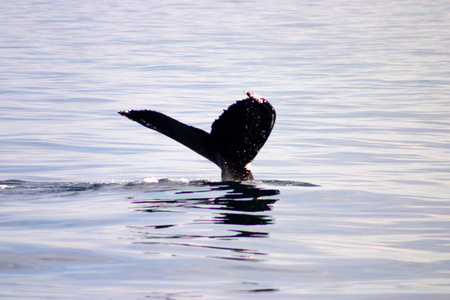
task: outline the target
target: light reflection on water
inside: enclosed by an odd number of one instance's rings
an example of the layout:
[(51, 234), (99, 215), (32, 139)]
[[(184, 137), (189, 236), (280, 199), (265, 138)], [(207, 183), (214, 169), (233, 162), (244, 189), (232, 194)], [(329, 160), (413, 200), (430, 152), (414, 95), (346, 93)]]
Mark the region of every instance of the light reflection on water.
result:
[[(172, 293), (181, 296), (201, 295), (215, 297), (218, 290), (226, 294), (256, 292), (279, 293), (294, 298), (301, 294), (328, 295), (350, 291), (356, 295), (394, 294), (400, 284), (416, 295), (423, 293), (423, 285), (434, 288), (436, 293), (444, 293), (446, 279), (438, 274), (446, 274), (448, 253), (442, 251), (448, 242), (446, 229), (439, 225), (449, 220), (441, 212), (448, 209), (448, 205), (437, 200), (407, 197), (351, 190), (338, 192), (299, 182), (262, 182), (250, 184), (227, 184), (219, 182), (155, 179), (123, 183), (75, 183), (8, 181), (0, 182), (5, 187), (0, 195), (3, 206), (0, 224), (2, 228), (1, 269), (9, 274), (8, 280), (24, 284), (29, 277), (28, 289), (39, 295), (61, 297), (67, 288), (81, 288), (78, 296), (108, 298), (114, 295), (124, 297), (157, 295), (167, 297)], [(36, 278), (36, 274), (46, 274), (46, 283)], [(422, 276), (434, 277), (424, 284)], [(36, 286), (47, 286), (51, 291)]]
[[(450, 131), (448, 93), (450, 7), (448, 1), (427, 2), (407, 1), (322, 2), (296, 1), (250, 1), (190, 2), (118, 1), (79, 3), (29, 0), (0, 2), (2, 45), (0, 51), (0, 205), (0, 297), (34, 298), (187, 298), (321, 298), (353, 299), (449, 297), (448, 260)], [(155, 109), (208, 132), (213, 121), (234, 101), (243, 98), (242, 89), (258, 92), (270, 101), (277, 110), (277, 122), (268, 141), (255, 160), (252, 171), (259, 182), (243, 185), (217, 184), (221, 172), (214, 165), (167, 138), (117, 116), (117, 109)]]

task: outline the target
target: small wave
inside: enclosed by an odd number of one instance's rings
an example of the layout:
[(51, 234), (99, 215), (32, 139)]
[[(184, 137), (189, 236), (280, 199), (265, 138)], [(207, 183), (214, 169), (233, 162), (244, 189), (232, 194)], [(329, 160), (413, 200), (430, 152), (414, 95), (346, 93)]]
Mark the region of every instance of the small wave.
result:
[(267, 180), (247, 182), (230, 182), (214, 181), (203, 179), (190, 180), (183, 178), (162, 178), (150, 177), (139, 180), (115, 182), (50, 182), (26, 181), (13, 179), (0, 181), (0, 190), (2, 195), (14, 194), (31, 195), (73, 193), (77, 193), (93, 191), (106, 188), (131, 189), (143, 189), (147, 192), (157, 192), (178, 190), (181, 194), (187, 187), (194, 187), (205, 188), (215, 190), (235, 190), (246, 195), (250, 195), (252, 191), (260, 196), (266, 193), (273, 194), (279, 193), (278, 189), (273, 191), (270, 187), (286, 186), (311, 187), (319, 186), (314, 184), (302, 182), (282, 180)]
[(14, 187), (22, 185), (26, 182), (25, 181), (13, 179), (9, 180), (0, 180), (0, 190), (11, 189), (16, 188)]
[(46, 194), (74, 192), (80, 192), (92, 190), (96, 190), (108, 184), (103, 183), (89, 182), (40, 182), (34, 181), (12, 180), (5, 180), (0, 182), (1, 189), (3, 195), (7, 195), (11, 194), (18, 195), (35, 195)]
[(180, 179), (166, 178), (162, 178), (150, 177), (149, 178), (145, 178), (141, 180), (131, 181), (132, 182), (127, 182), (128, 185), (148, 184), (161, 183), (172, 183), (179, 184), (177, 183), (185, 184), (189, 184), (191, 181), (187, 179), (182, 178)]
[(13, 186), (25, 184), (28, 181), (19, 180), (15, 179), (11, 179), (9, 180), (0, 180), (0, 185), (4, 185)]
[(263, 180), (260, 182), (267, 184), (269, 184), (275, 186), (293, 186), (312, 187), (320, 187), (320, 185), (313, 184), (311, 183), (295, 181), (285, 180)]
[(320, 185), (299, 181), (283, 180), (260, 180), (245, 182), (234, 182), (214, 181), (206, 179), (197, 179), (191, 180), (183, 178), (164, 178), (150, 177), (140, 180), (132, 181), (125, 183), (128, 185), (153, 184), (157, 183), (162, 184), (166, 184), (199, 185), (230, 185), (234, 186), (236, 185), (257, 186), (260, 182), (267, 185), (278, 186), (290, 186), (313, 187), (319, 187)]

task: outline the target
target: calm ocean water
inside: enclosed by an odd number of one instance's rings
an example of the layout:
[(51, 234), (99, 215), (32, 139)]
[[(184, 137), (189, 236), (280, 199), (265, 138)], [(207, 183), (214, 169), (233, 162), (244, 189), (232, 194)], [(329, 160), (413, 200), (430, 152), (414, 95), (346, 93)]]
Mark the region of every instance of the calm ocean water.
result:
[[(446, 1), (177, 1), (91, 1), (1, 1), (0, 6), (0, 129), (0, 299), (442, 299), (450, 298), (450, 88), (450, 2)], [(254, 183), (228, 185), (220, 182), (220, 170), (210, 162), (168, 138), (117, 115), (119, 109), (154, 109), (209, 132), (211, 123), (233, 102), (244, 98), (243, 89), (260, 93), (277, 109), (277, 121), (271, 136), (253, 163)]]

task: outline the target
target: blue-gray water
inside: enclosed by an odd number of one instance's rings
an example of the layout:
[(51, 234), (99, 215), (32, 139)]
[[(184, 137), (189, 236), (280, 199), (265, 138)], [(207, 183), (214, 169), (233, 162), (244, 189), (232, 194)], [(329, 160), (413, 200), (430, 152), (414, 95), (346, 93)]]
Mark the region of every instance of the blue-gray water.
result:
[[(0, 8), (0, 298), (11, 299), (446, 299), (450, 296), (450, 22), (449, 1), (281, 1), (1, 1)], [(172, 140), (118, 115), (117, 109), (153, 109), (208, 131), (212, 122), (235, 100), (244, 99), (243, 89), (260, 93), (277, 109), (277, 121), (272, 134), (252, 165), (257, 183), (228, 185), (220, 182), (220, 170), (210, 162)]]

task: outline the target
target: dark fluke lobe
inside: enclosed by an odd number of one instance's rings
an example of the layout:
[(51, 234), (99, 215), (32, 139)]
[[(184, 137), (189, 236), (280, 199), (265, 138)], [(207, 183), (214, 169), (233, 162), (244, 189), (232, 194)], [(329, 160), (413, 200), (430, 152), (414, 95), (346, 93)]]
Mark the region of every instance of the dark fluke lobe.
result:
[(250, 164), (264, 144), (268, 138), (274, 125), (276, 116), (275, 110), (268, 101), (256, 94), (244, 91), (248, 97), (233, 104), (213, 123), (211, 134), (195, 127), (187, 125), (158, 112), (147, 110), (118, 111), (120, 114), (149, 128), (157, 131), (177, 141), (213, 162), (222, 169), (222, 181), (241, 181), (254, 180), (250, 168)]

